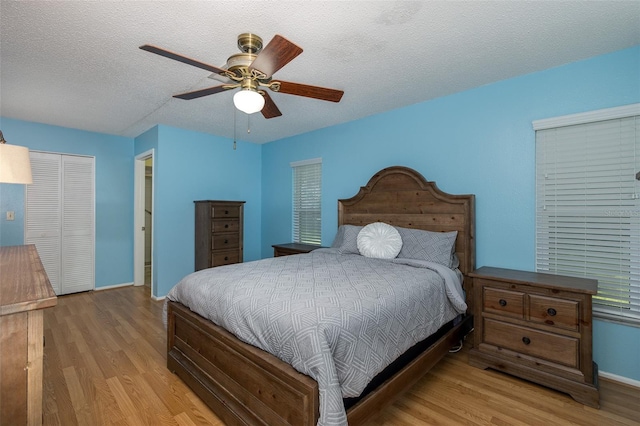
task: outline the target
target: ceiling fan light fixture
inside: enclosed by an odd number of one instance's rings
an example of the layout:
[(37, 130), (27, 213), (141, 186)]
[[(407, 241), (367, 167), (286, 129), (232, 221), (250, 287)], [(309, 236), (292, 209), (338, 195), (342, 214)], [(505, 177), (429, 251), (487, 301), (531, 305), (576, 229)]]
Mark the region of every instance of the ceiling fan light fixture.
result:
[(153, 45), (145, 44), (140, 49), (189, 65), (197, 67), (212, 73), (209, 77), (220, 81), (225, 84), (174, 95), (174, 98), (189, 100), (241, 88), (234, 96), (234, 104), (237, 109), (249, 115), (261, 111), (265, 120), (281, 116), (281, 112), (268, 94), (267, 89), (284, 94), (292, 95), (334, 102), (339, 102), (344, 92), (340, 90), (278, 80), (272, 81), (272, 75), (302, 53), (302, 48), (276, 33), (272, 40), (263, 48), (263, 40), (257, 35), (250, 33), (243, 33), (238, 36), (238, 46), (241, 53), (230, 56), (225, 66), (219, 67), (208, 64)]
[(239, 110), (248, 114), (252, 114), (261, 111), (265, 104), (265, 100), (263, 96), (257, 92), (251, 89), (244, 89), (239, 91), (234, 95), (233, 100), (235, 107)]

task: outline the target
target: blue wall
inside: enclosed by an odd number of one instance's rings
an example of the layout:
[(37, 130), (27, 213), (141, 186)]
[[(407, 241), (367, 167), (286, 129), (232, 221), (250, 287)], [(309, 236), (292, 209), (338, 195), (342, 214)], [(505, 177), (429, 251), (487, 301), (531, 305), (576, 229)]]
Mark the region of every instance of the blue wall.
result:
[(260, 259), (260, 228), (262, 201), (261, 194), (261, 146), (239, 141), (235, 151), (230, 140), (206, 134), (164, 126), (157, 126), (135, 139), (135, 156), (150, 149), (155, 149), (154, 164), (154, 246), (153, 250), (154, 274), (153, 295), (163, 296), (184, 276), (194, 270), (194, 200), (232, 200), (245, 201), (244, 240), (244, 261)]
[[(9, 143), (26, 146), (32, 150), (96, 156), (96, 225), (95, 266), (96, 288), (133, 283), (133, 257), (134, 167), (135, 155), (154, 149), (154, 266), (152, 295), (163, 296), (185, 275), (193, 271), (194, 260), (194, 200), (205, 199), (240, 200), (245, 202), (244, 260), (255, 260), (261, 257), (260, 238), (261, 202), (261, 156), (262, 146), (239, 141), (235, 151), (230, 140), (206, 134), (163, 126), (156, 126), (134, 139), (11, 119), (2, 117), (1, 128)], [(0, 246), (19, 245), (24, 243), (24, 185), (0, 184)], [(6, 211), (15, 211), (15, 221), (6, 221)]]
[[(267, 144), (263, 150), (263, 186), (262, 253), (264, 257), (271, 255), (271, 244), (290, 240), (291, 196), (291, 173), (289, 162), (321, 157), (323, 170), (322, 241), (325, 246), (331, 243), (337, 227), (337, 199), (351, 197), (374, 173), (387, 166), (402, 165), (416, 169), (446, 192), (476, 194), (477, 264), (528, 270), (535, 270), (535, 134), (532, 128), (533, 120), (618, 106), (640, 102), (640, 45), (632, 48), (552, 69), (503, 81), (442, 98)], [(602, 370), (640, 381), (640, 329), (596, 321), (594, 329), (594, 356)]]
[[(27, 146), (31, 150), (95, 156), (95, 283), (96, 287), (115, 285), (133, 282), (133, 245), (132, 241), (133, 219), (133, 139), (5, 118), (1, 118), (2, 130), (8, 142), (17, 145)], [(19, 245), (24, 243), (24, 205), (25, 185), (0, 184), (0, 246)], [(15, 221), (6, 221), (6, 214), (8, 210), (15, 211)]]

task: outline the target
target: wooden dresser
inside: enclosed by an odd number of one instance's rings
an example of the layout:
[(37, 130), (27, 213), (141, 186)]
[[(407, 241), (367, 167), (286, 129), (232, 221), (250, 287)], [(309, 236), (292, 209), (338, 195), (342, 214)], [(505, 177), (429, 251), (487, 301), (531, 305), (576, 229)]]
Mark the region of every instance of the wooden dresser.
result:
[(597, 379), (597, 366), (592, 359), (592, 297), (597, 291), (597, 280), (487, 267), (483, 267), (470, 274), (473, 280), (475, 325), (474, 346), (470, 352), (470, 364), (482, 368), (493, 368), (569, 394), (577, 401), (593, 407), (599, 407), (599, 395)]
[(201, 200), (203, 201), (195, 201), (195, 271), (216, 266), (243, 262), (243, 211), (244, 201)]
[(34, 245), (0, 247), (0, 425), (42, 425), (43, 354), (43, 309), (55, 306), (57, 299)]
[(309, 244), (299, 243), (287, 243), (283, 244), (278, 244), (272, 245), (274, 252), (274, 257), (285, 256), (291, 255), (308, 253), (314, 250), (319, 248), (323, 248), (322, 246)]

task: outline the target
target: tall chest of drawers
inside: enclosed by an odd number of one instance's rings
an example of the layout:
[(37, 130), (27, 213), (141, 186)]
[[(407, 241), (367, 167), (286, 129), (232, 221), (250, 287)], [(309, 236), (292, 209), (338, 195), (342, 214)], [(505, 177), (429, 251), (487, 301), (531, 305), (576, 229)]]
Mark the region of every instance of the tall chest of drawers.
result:
[(243, 211), (244, 201), (199, 200), (195, 202), (195, 271), (216, 266), (243, 262)]
[(473, 280), (475, 329), (474, 346), (470, 352), (469, 363), (477, 367), (496, 369), (569, 394), (577, 401), (593, 407), (599, 407), (599, 395), (597, 379), (597, 366), (592, 359), (592, 297), (597, 291), (597, 280), (487, 267), (483, 267), (470, 274)]

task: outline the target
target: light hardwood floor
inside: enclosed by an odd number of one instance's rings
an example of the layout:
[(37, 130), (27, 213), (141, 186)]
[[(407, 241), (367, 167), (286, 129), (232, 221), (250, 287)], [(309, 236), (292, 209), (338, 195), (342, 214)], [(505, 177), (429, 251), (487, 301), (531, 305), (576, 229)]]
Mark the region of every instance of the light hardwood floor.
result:
[[(219, 419), (175, 376), (166, 369), (166, 344), (165, 331), (161, 321), (163, 302), (155, 302), (148, 298), (148, 289), (143, 286), (84, 293), (59, 297), (57, 307), (45, 310), (44, 391), (43, 403), (44, 425), (222, 425)], [(477, 369), (467, 364), (468, 347), (455, 354), (450, 354), (410, 390), (372, 422), (371, 426), (398, 425), (640, 425), (640, 389), (601, 379), (601, 409), (597, 410), (579, 404), (566, 395), (498, 372)]]

